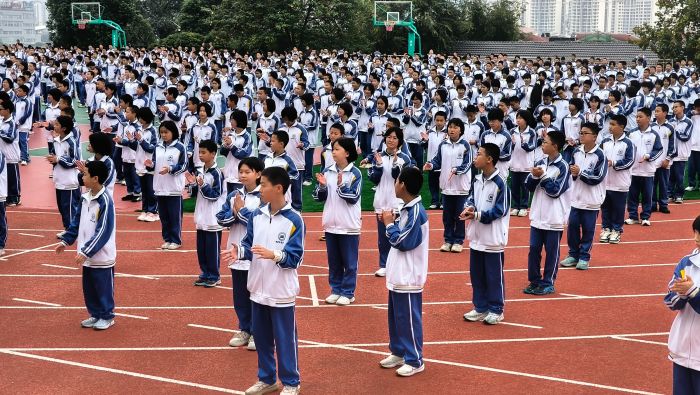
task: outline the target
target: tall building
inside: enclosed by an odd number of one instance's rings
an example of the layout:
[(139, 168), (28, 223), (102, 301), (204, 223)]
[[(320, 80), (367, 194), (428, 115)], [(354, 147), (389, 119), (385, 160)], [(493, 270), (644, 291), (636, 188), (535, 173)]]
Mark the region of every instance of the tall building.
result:
[(41, 36), (36, 28), (35, 17), (35, 11), (33, 2), (27, 1), (0, 0), (0, 43), (13, 43), (18, 40), (24, 43), (30, 44), (34, 44), (41, 41)]
[(600, 31), (607, 33), (632, 33), (633, 28), (646, 22), (653, 23), (655, 19), (656, 8), (656, 0), (523, 0), (524, 10), (521, 20), (523, 26), (530, 29), (537, 34), (544, 34), (569, 36), (578, 33), (584, 33)]

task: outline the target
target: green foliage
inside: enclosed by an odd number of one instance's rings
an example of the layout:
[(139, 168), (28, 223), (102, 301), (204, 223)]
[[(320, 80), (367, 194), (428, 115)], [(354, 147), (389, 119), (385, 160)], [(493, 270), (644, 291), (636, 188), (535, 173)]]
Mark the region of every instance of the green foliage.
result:
[(170, 35), (162, 40), (158, 43), (162, 46), (171, 47), (200, 47), (205, 40), (204, 36), (198, 33), (186, 32), (179, 32)]
[(212, 15), (212, 10), (207, 6), (203, 0), (184, 0), (177, 20), (181, 30), (182, 31), (197, 33), (201, 35), (206, 35), (210, 30), (210, 19)]
[(155, 34), (157, 38), (164, 38), (178, 31), (178, 25), (176, 21), (180, 9), (182, 5), (182, 0), (139, 0), (140, 10), (142, 15), (148, 16), (148, 20), (152, 26)]
[(634, 33), (639, 36), (638, 44), (644, 49), (650, 49), (656, 52), (662, 59), (675, 59), (687, 57), (696, 60), (700, 60), (700, 3), (696, 1), (681, 2), (674, 0), (657, 0), (658, 9), (656, 14), (657, 20), (655, 26), (647, 23), (634, 29)]
[(149, 21), (144, 18), (139, 12), (128, 25), (122, 26), (126, 33), (127, 37), (127, 43), (129, 46), (140, 47), (144, 47), (148, 48), (151, 47), (156, 43), (157, 39), (152, 26)]
[(517, 2), (511, 2), (507, 0), (499, 0), (491, 4), (487, 4), (484, 0), (467, 0), (464, 5), (464, 11), (468, 19), (471, 23), (469, 29), (462, 40), (485, 41), (514, 41), (520, 39), (519, 22), (519, 17), (522, 11)]

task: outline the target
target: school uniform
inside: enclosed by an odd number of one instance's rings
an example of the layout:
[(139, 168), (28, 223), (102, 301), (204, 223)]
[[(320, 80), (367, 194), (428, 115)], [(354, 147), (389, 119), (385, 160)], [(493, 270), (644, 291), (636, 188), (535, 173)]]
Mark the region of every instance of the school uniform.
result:
[[(562, 123), (562, 131), (565, 135), (567, 142), (564, 147), (562, 153), (563, 156), (566, 161), (571, 162), (571, 158), (579, 144), (580, 134), (581, 128), (585, 120), (583, 116), (579, 111), (576, 114), (572, 115), (568, 112), (566, 116), (563, 116)], [(573, 144), (568, 143), (568, 140), (573, 140)]]
[[(668, 191), (669, 199), (683, 198), (684, 194), (684, 180), (686, 165), (691, 158), (692, 152), (692, 145), (695, 138), (694, 127), (694, 123), (684, 115), (680, 120), (674, 116), (670, 118), (669, 122), (673, 128), (674, 132), (673, 138), (675, 151), (676, 151), (670, 171)], [(691, 161), (692, 165), (688, 166), (689, 167), (689, 181), (693, 179), (690, 176), (695, 170), (690, 168), (695, 166), (695, 163)]]
[(627, 199), (627, 207), (629, 219), (640, 220), (640, 215), (638, 211), (640, 192), (642, 197), (642, 205), (641, 220), (648, 220), (651, 215), (651, 207), (653, 187), (653, 178), (656, 171), (656, 161), (661, 157), (663, 150), (660, 137), (649, 125), (645, 130), (636, 129), (630, 133), (629, 138), (635, 146), (636, 157), (633, 165), (631, 171), (632, 178)]
[[(305, 152), (309, 149), (309, 143), (308, 134), (306, 128), (297, 121), (290, 127), (283, 123), (280, 125), (280, 129), (288, 133), (289, 139), (286, 149), (287, 155), (291, 158), (300, 174), (296, 179), (292, 180), (290, 187), (292, 195), (292, 203), (294, 208), (299, 211), (303, 210), (301, 198), (302, 194), (302, 184), (304, 176), (306, 164)], [(301, 148), (297, 147), (301, 144)]]
[(623, 134), (616, 140), (612, 135), (602, 141), (600, 145), (604, 152), (607, 160), (612, 161), (605, 179), (606, 196), (601, 206), (602, 228), (615, 231), (619, 233), (623, 232), (624, 219), (627, 196), (631, 183), (631, 169), (635, 161), (636, 155), (636, 147), (629, 138)]
[(682, 258), (674, 270), (674, 274), (669, 284), (669, 288), (675, 280), (682, 277), (680, 271), (684, 270), (686, 275), (694, 279), (695, 283), (684, 295), (669, 291), (664, 299), (665, 304), (672, 310), (677, 312), (670, 330), (668, 342), (668, 359), (673, 362), (673, 395), (697, 394), (700, 390), (700, 356), (698, 352), (700, 348), (700, 341), (694, 328), (697, 326), (700, 312), (700, 297), (698, 297), (698, 285), (697, 280), (700, 276), (700, 251), (696, 248), (692, 253)]
[(4, 155), (0, 149), (0, 250), (3, 250), (6, 246), (8, 231), (6, 213), (6, 201), (8, 194), (8, 186), (7, 163)]
[(369, 132), (369, 126), (368, 126), (376, 112), (376, 102), (373, 97), (368, 99), (363, 97), (358, 103), (355, 109), (355, 115), (357, 116), (358, 130), (358, 144), (364, 157), (367, 158), (371, 153), (371, 146), (372, 136)]
[(521, 132), (518, 127), (511, 130), (511, 134), (513, 141), (513, 150), (510, 165), (511, 191), (512, 195), (512, 209), (527, 210), (529, 202), (529, 194), (525, 186), (525, 181), (530, 170), (534, 165), (536, 161), (535, 156), (535, 151), (537, 147), (537, 134), (532, 128), (528, 127)]
[[(269, 203), (255, 210), (248, 221), (245, 236), (238, 247), (238, 259), (250, 261), (247, 284), (252, 304), (252, 333), (254, 333), (258, 359), (258, 379), (268, 384), (277, 382), (277, 369), (281, 383), (288, 386), (298, 386), (300, 382), (298, 363), (298, 345), (295, 312), (295, 300), (299, 292), (299, 284), (296, 270), (303, 262), (304, 248), (305, 226), (301, 215), (288, 204), (276, 213), (271, 213)], [(264, 259), (252, 253), (251, 248), (255, 245), (260, 245), (275, 252), (275, 259)]]
[(231, 145), (221, 144), (220, 153), (225, 159), (225, 163), (223, 173), (225, 178), (227, 194), (237, 190), (241, 187), (238, 177), (238, 167), (241, 160), (251, 156), (252, 150), (252, 142), (249, 133), (243, 128), (239, 134), (233, 130), (230, 132), (223, 132), (227, 135), (223, 137), (231, 137)]
[(390, 114), (386, 111), (380, 114), (378, 111), (371, 117), (370, 123), (372, 124), (372, 127), (368, 127), (368, 134), (371, 135), (371, 139), (370, 144), (371, 152), (377, 152), (380, 146), (382, 145), (385, 131), (386, 131), (386, 123), (390, 116)]
[(13, 117), (11, 116), (0, 122), (0, 152), (5, 157), (6, 170), (5, 172), (7, 180), (7, 196), (6, 203), (9, 205), (18, 203), (20, 201), (21, 189), (19, 165), (21, 155), (20, 152), (18, 131)]
[(201, 169), (204, 167), (204, 163), (199, 159), (199, 145), (201, 141), (209, 140), (216, 141), (216, 127), (212, 121), (208, 118), (203, 122), (199, 121), (193, 126), (189, 128), (188, 133), (190, 136), (188, 147), (188, 155), (191, 155), (193, 165), (195, 169)]
[(198, 196), (195, 206), (194, 219), (196, 227), (196, 235), (197, 255), (201, 273), (198, 279), (210, 282), (216, 282), (220, 280), (219, 266), (220, 262), (221, 240), (223, 227), (217, 221), (217, 215), (226, 200), (226, 194), (224, 188), (224, 178), (215, 161), (212, 166), (208, 168), (204, 167), (201, 172), (198, 172), (197, 177), (203, 179), (203, 184), (198, 187)]
[(499, 169), (499, 175), (505, 179), (507, 179), (509, 174), (510, 161), (512, 156), (513, 146), (512, 138), (509, 132), (502, 126), (500, 130), (496, 131), (492, 129), (489, 129), (482, 133), (479, 140), (479, 147), (486, 143), (494, 143), (499, 147), (500, 151), (499, 159), (495, 166)]
[[(437, 153), (439, 147), (442, 142), (446, 140), (447, 132), (446, 127), (439, 131), (434, 128), (428, 131), (427, 152), (427, 161), (431, 163)], [(431, 206), (435, 206), (438, 207), (442, 205), (442, 201), (440, 191), (440, 170), (431, 169), (428, 173), (428, 184), (431, 197)]]
[(87, 257), (83, 264), (82, 280), (84, 300), (90, 316), (99, 319), (110, 320), (114, 318), (114, 268), (117, 254), (116, 245), (116, 217), (114, 203), (109, 193), (103, 188), (95, 194), (89, 190), (81, 196), (81, 207), (75, 214), (70, 225), (66, 231), (60, 238), (63, 245), (68, 246), (77, 242), (76, 248), (79, 254)]
[(431, 162), (432, 169), (440, 172), (439, 181), (443, 197), (443, 212), (442, 219), (444, 227), (444, 242), (453, 245), (460, 245), (464, 242), (465, 232), (464, 220), (458, 219), (471, 189), (471, 178), (472, 153), (469, 143), (462, 139), (455, 142), (451, 141), (449, 137), (439, 145), (435, 156)]
[(168, 111), (166, 112), (159, 111), (157, 114), (161, 122), (168, 121), (173, 121), (179, 128), (180, 126), (183, 114), (183, 108), (175, 101), (169, 101), (162, 104), (168, 108)]
[[(360, 233), (361, 229), (361, 207), (360, 203), (362, 180), (362, 173), (351, 163), (339, 170), (336, 163), (324, 169), (323, 173), (327, 181), (326, 185), (317, 184), (313, 194), (315, 200), (324, 202), (324, 207), (322, 223), (326, 238), (326, 244), (329, 268), (329, 282), (332, 294), (346, 297), (352, 300), (356, 288)], [(342, 174), (342, 182), (338, 184), (338, 174)]]
[(293, 189), (292, 185), (299, 180), (301, 176), (294, 162), (286, 152), (282, 152), (281, 154), (276, 156), (272, 152), (264, 158), (265, 168), (272, 167), (280, 167), (286, 170), (290, 178), (290, 186), (285, 195), (285, 199), (292, 204), (296, 211), (301, 211), (301, 188)]
[(385, 234), (391, 246), (387, 260), (386, 269), (386, 286), (389, 291), (388, 307), (389, 347), (391, 354), (403, 358), (405, 363), (415, 368), (420, 368), (423, 364), (422, 292), (427, 279), (428, 265), (429, 225), (428, 216), (422, 204), (420, 195), (403, 206), (397, 221), (386, 226)]
[(77, 151), (79, 149), (71, 133), (62, 138), (56, 137), (54, 143), (55, 152), (57, 163), (53, 165), (52, 173), (56, 191), (56, 199), (59, 212), (61, 216), (64, 229), (68, 228), (74, 215), (78, 211), (80, 203), (80, 186), (78, 180), (78, 170), (76, 166), (76, 161), (78, 160)]
[(408, 147), (412, 157), (415, 161), (418, 168), (422, 169), (424, 164), (423, 141), (421, 134), (426, 132), (426, 127), (427, 115), (426, 110), (422, 107), (417, 109), (413, 107), (410, 107), (410, 114), (405, 114), (403, 117), (403, 123), (406, 125), (404, 129), (404, 139)]
[(371, 166), (368, 170), (368, 177), (377, 187), (374, 195), (373, 206), (375, 210), (377, 225), (379, 260), (379, 268), (386, 268), (386, 262), (391, 246), (386, 235), (385, 226), (382, 217), (382, 212), (386, 210), (392, 210), (396, 215), (403, 204), (402, 200), (396, 197), (395, 190), (395, 181), (403, 168), (410, 165), (411, 160), (407, 155), (401, 152), (397, 152), (395, 161), (393, 155), (384, 151), (380, 154), (382, 163), (378, 163), (374, 155), (369, 157)]
[(510, 200), (510, 190), (497, 169), (487, 178), (483, 173), (475, 176), (474, 185), (464, 208), (473, 207), (475, 216), (467, 225), (467, 237), (469, 241), (470, 255), (470, 277), (473, 293), (473, 302), (475, 310), (480, 313), (492, 312), (499, 315), (503, 313), (504, 307), (504, 251), (508, 241), (508, 236)]
[(652, 125), (653, 130), (657, 132), (661, 140), (663, 151), (656, 163), (657, 167), (654, 177), (654, 184), (652, 190), (652, 212), (660, 208), (667, 208), (669, 201), (668, 197), (670, 176), (670, 167), (666, 168), (662, 166), (664, 160), (668, 160), (671, 167), (674, 159), (677, 154), (675, 146), (674, 129), (670, 123), (666, 122), (660, 125), (655, 122)]
[(580, 261), (590, 261), (596, 222), (598, 212), (605, 199), (605, 178), (607, 174), (608, 164), (603, 150), (597, 145), (587, 152), (582, 144), (573, 152), (572, 163), (580, 168), (579, 176), (572, 176), (571, 195), (571, 210), (569, 216), (567, 239), (569, 250), (568, 256)]
[[(529, 174), (526, 179), (526, 186), (533, 195), (529, 217), (531, 221), (530, 228), (530, 248), (528, 256), (528, 279), (530, 283), (542, 287), (553, 287), (557, 274), (559, 258), (559, 244), (565, 226), (569, 217), (571, 196), (570, 195), (570, 178), (569, 165), (559, 154), (553, 161), (546, 157), (537, 162), (535, 166), (544, 170), (544, 174), (540, 178)], [(541, 254), (543, 245), (546, 253), (546, 258), (544, 264), (544, 274), (541, 273)]]
[(134, 140), (136, 144), (136, 152), (134, 165), (135, 171), (139, 178), (139, 184), (141, 188), (142, 198), (142, 211), (146, 213), (156, 214), (158, 211), (157, 201), (155, 196), (153, 183), (154, 177), (154, 171), (147, 169), (145, 165), (145, 159), (151, 159), (158, 143), (156, 129), (151, 125), (141, 130), (141, 138), (138, 140)]
[[(690, 119), (693, 125), (692, 136), (690, 142), (690, 155), (688, 161), (688, 186), (694, 189), (698, 189), (700, 186), (698, 183), (700, 179), (700, 114), (693, 114)], [(700, 92), (700, 87), (697, 88), (699, 94)]]
[[(253, 214), (261, 206), (260, 189), (258, 185), (253, 191), (247, 192), (244, 187), (231, 192), (227, 195), (223, 205), (216, 216), (219, 225), (230, 228), (228, 239), (223, 249), (227, 249), (241, 242), (246, 234), (248, 224)], [(250, 267), (250, 260), (237, 259), (229, 265), (232, 274), (233, 304), (239, 323), (239, 330), (252, 334), (252, 304), (250, 298), (250, 293), (247, 288), (248, 274)], [(241, 195), (245, 205), (237, 212), (233, 210), (235, 197)]]
[(134, 137), (136, 133), (141, 130), (141, 125), (135, 120), (132, 122), (127, 122), (120, 123), (117, 135), (120, 139), (121, 151), (121, 157), (123, 173), (127, 189), (127, 194), (136, 197), (141, 197), (141, 183), (135, 168), (136, 154), (139, 143)]
[[(161, 222), (163, 240), (167, 243), (174, 243), (181, 246), (182, 208), (182, 194), (185, 184), (185, 176), (187, 155), (184, 147), (181, 142), (175, 140), (166, 145), (163, 141), (159, 142), (153, 153), (153, 169), (154, 173), (153, 186), (158, 205), (158, 210)], [(163, 167), (167, 167), (169, 171), (165, 174), (159, 173)]]
[(305, 164), (303, 174), (303, 181), (312, 182), (315, 149), (319, 144), (318, 135), (319, 137), (318, 128), (318, 123), (319, 119), (317, 110), (312, 106), (309, 110), (305, 109), (300, 113), (298, 122), (307, 130), (308, 146), (304, 153)]
[(26, 97), (16, 97), (14, 102), (15, 110), (13, 117), (16, 123), (16, 127), (19, 134), (20, 161), (29, 162), (30, 160), (28, 148), (28, 136), (32, 126), (32, 120), (33, 106), (29, 98), (25, 96)]
[(258, 127), (264, 130), (268, 137), (267, 141), (258, 138), (258, 157), (263, 160), (268, 155), (272, 152), (270, 148), (269, 143), (271, 136), (274, 131), (278, 130), (281, 123), (279, 116), (275, 113), (271, 113), (268, 115), (261, 115), (258, 121)]

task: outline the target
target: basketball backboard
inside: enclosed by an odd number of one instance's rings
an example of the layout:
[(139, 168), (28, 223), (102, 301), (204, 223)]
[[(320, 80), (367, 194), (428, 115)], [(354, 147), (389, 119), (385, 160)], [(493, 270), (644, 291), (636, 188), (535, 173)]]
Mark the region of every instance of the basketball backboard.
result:
[(388, 24), (399, 26), (407, 26), (413, 22), (412, 7), (412, 1), (375, 1), (374, 6), (373, 24), (376, 26), (385, 26)]
[(71, 20), (73, 24), (86, 24), (94, 20), (101, 20), (101, 12), (102, 8), (99, 2), (89, 2), (81, 3), (71, 3)]

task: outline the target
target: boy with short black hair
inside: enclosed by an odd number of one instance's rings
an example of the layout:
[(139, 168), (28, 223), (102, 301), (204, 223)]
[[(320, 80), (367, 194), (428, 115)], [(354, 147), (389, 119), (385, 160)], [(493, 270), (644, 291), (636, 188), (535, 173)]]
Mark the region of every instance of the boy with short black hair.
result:
[[(569, 166), (560, 153), (566, 141), (564, 133), (556, 131), (550, 131), (542, 141), (542, 149), (545, 156), (537, 162), (526, 179), (526, 186), (533, 195), (530, 214), (530, 250), (528, 256), (528, 279), (531, 283), (522, 291), (527, 294), (540, 295), (555, 293), (554, 283), (556, 279), (559, 257), (559, 244), (569, 216), (570, 206), (570, 175)], [(542, 248), (545, 247), (546, 257), (544, 267), (544, 276), (541, 272)]]
[(400, 376), (407, 377), (423, 371), (425, 367), (422, 352), (423, 335), (422, 320), (422, 292), (427, 278), (428, 262), (429, 227), (428, 216), (421, 201), (420, 193), (423, 182), (423, 177), (419, 169), (412, 167), (404, 167), (395, 183), (395, 194), (405, 203), (400, 211), (399, 219), (395, 221), (393, 209), (382, 211), (382, 219), (386, 227), (386, 234), (392, 247), (387, 258), (386, 285), (389, 291), (388, 312), (390, 347), (391, 355), (379, 362), (383, 368), (392, 368), (401, 365), (395, 372)]
[(492, 143), (487, 143), (480, 147), (474, 161), (475, 167), (482, 172), (476, 176), (468, 201), (460, 215), (461, 220), (470, 220), (467, 230), (467, 237), (470, 241), (470, 279), (472, 284), (474, 309), (463, 316), (466, 321), (482, 321), (493, 326), (503, 320), (504, 298), (504, 250), (508, 241), (510, 190), (496, 167), (500, 154), (498, 146)]
[(497, 166), (499, 169), (499, 175), (505, 179), (508, 178), (510, 162), (513, 149), (513, 144), (511, 134), (503, 127), (504, 113), (499, 109), (493, 109), (488, 112), (488, 121), (489, 129), (482, 133), (479, 140), (479, 147), (486, 143), (493, 143), (497, 145), (501, 152)]
[[(300, 176), (299, 171), (298, 171), (294, 162), (286, 152), (286, 147), (289, 142), (289, 136), (287, 132), (283, 130), (278, 130), (273, 132), (270, 141), (271, 152), (264, 159), (265, 168), (274, 167), (280, 167), (286, 170), (292, 183), (296, 181)], [(291, 187), (286, 190), (286, 195), (287, 201), (291, 204), (294, 200), (292, 193), (292, 189)]]
[[(653, 186), (653, 178), (657, 168), (656, 163), (663, 153), (663, 148), (660, 137), (651, 126), (651, 110), (643, 106), (637, 112), (637, 127), (629, 134), (629, 138), (636, 147), (636, 153), (635, 162), (631, 169), (632, 178), (627, 201), (627, 207), (629, 218), (624, 222), (629, 225), (640, 223), (641, 218), (641, 226), (650, 226)], [(639, 197), (641, 193), (641, 215), (639, 211)]]
[(57, 206), (62, 219), (62, 223), (64, 231), (58, 233), (57, 237), (61, 237), (66, 229), (70, 226), (72, 218), (77, 211), (80, 203), (80, 187), (78, 179), (78, 171), (77, 166), (79, 146), (72, 136), (73, 120), (65, 116), (59, 116), (53, 123), (54, 153), (46, 156), (47, 161), (53, 165), (53, 180), (55, 185)]
[[(248, 287), (252, 304), (252, 329), (254, 334), (258, 356), (258, 382), (246, 390), (246, 394), (263, 394), (277, 391), (276, 362), (279, 367), (279, 375), (284, 388), (281, 394), (290, 395), (298, 394), (300, 389), (300, 377), (298, 369), (298, 346), (295, 313), (295, 300), (299, 290), (297, 271), (303, 260), (304, 250), (305, 225), (301, 215), (292, 208), (285, 195), (290, 185), (290, 179), (286, 170), (278, 167), (269, 167), (262, 171), (260, 190), (261, 198), (266, 204), (254, 211), (248, 222), (246, 234), (240, 244), (235, 244), (221, 256), (229, 262), (242, 259), (251, 261), (248, 277)], [(277, 236), (269, 237), (270, 233)]]
[(98, 159), (87, 163), (83, 172), (83, 181), (87, 189), (86, 193), (82, 195), (82, 205), (80, 210), (76, 212), (69, 227), (60, 238), (61, 242), (56, 248), (56, 253), (62, 253), (66, 247), (77, 241), (77, 253), (75, 257), (75, 262), (83, 266), (83, 292), (86, 306), (90, 316), (81, 322), (81, 327), (99, 330), (104, 330), (114, 325), (114, 267), (116, 259), (116, 245), (115, 240), (116, 232), (114, 203), (110, 194), (106, 192), (104, 184), (108, 176), (107, 166)]

